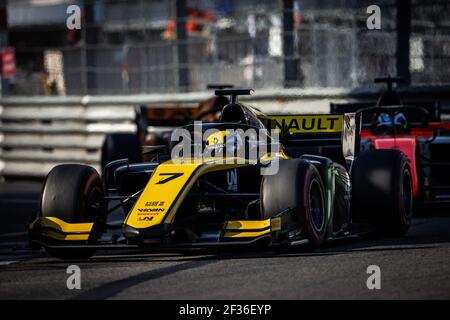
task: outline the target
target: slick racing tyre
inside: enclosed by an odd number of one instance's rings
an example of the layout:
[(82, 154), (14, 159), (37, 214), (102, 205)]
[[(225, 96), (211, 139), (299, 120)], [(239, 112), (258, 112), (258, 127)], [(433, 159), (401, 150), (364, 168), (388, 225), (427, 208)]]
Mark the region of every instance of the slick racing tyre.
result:
[(413, 209), (412, 184), (410, 164), (404, 154), (397, 150), (385, 149), (387, 150), (370, 150), (361, 152), (357, 157), (353, 165), (351, 177), (352, 179), (352, 205), (353, 221), (374, 224), (381, 227), (382, 233), (392, 236), (399, 236), (403, 235), (408, 231), (411, 221)]
[(106, 135), (102, 148), (101, 153), (101, 166), (102, 172), (106, 165), (112, 161), (121, 159), (128, 158), (130, 163), (134, 163), (141, 162), (142, 158), (141, 151), (141, 145), (139, 141), (138, 135), (133, 133), (112, 133)]
[[(72, 164), (65, 164), (54, 167), (49, 173), (45, 181), (41, 199), (41, 215), (44, 217), (55, 217), (69, 223), (84, 223), (93, 222), (98, 218), (100, 219), (105, 217), (105, 209), (101, 202), (104, 195), (104, 189), (99, 175), (95, 169), (88, 166)], [(52, 247), (45, 250), (52, 256), (64, 259), (75, 259), (88, 258), (95, 252), (91, 249), (67, 249)]]
[(281, 212), (291, 209), (294, 213), (293, 222), (297, 225), (293, 226), (282, 226), (282, 228), (293, 229), (293, 227), (300, 228), (306, 235), (312, 248), (320, 246), (325, 240), (327, 225), (324, 187), (319, 173), (315, 166), (305, 160), (300, 159), (280, 160), (278, 173), (274, 175), (267, 175), (263, 177), (261, 188), (261, 212), (266, 215), (275, 215)]

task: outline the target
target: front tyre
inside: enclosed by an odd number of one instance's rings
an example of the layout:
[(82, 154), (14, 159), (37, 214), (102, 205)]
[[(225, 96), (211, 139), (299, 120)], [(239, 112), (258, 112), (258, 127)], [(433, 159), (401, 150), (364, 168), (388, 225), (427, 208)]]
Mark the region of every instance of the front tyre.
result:
[[(88, 166), (73, 164), (65, 164), (54, 167), (49, 173), (45, 181), (41, 199), (41, 216), (46, 217), (55, 217), (62, 220), (67, 223), (85, 223), (99, 221), (105, 217), (105, 208), (101, 201), (105, 195), (103, 186), (99, 175), (95, 169)], [(49, 255), (63, 259), (80, 259), (89, 258), (95, 251), (89, 248), (73, 249), (62, 249), (55, 247), (49, 248), (45, 248)]]
[(397, 150), (385, 149), (380, 150), (369, 150), (360, 153), (354, 163), (352, 170), (352, 204), (353, 220), (356, 222), (370, 223), (379, 226), (384, 234), (392, 236), (402, 236), (407, 232), (410, 226), (413, 212), (412, 181), (412, 176), (409, 162), (404, 154)]

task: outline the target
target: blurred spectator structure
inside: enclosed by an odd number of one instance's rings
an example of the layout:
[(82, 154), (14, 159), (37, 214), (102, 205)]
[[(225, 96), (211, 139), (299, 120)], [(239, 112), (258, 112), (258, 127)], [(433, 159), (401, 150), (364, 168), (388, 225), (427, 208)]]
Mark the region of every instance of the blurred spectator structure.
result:
[[(2, 15), (8, 17), (1, 27), (0, 46), (14, 48), (16, 56), (16, 72), (3, 89), (3, 95), (29, 95), (128, 94), (197, 91), (204, 90), (208, 83), (231, 83), (258, 88), (297, 87), (339, 87), (348, 88), (369, 85), (376, 75), (397, 74), (398, 63), (396, 56), (403, 57), (400, 64), (409, 69), (412, 84), (450, 84), (450, 1), (405, 0), (402, 10), (410, 11), (411, 17), (402, 28), (398, 28), (398, 16), (405, 17), (403, 12), (397, 16), (398, 5), (395, 0), (376, 1), (381, 9), (381, 30), (367, 30), (367, 8), (374, 1), (360, 0), (177, 0), (12, 0), (0, 2), (0, 25)], [(68, 30), (66, 26), (67, 7), (74, 4), (80, 6), (82, 13), (82, 30)], [(406, 44), (397, 41), (397, 30), (406, 38)]]

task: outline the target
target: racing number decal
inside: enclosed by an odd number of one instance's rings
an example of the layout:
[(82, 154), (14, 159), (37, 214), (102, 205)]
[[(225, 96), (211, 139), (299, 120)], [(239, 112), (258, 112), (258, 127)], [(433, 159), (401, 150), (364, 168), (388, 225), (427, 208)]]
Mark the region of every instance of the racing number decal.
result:
[(127, 217), (126, 224), (132, 227), (139, 228), (145, 228), (162, 223), (165, 216), (170, 213), (171, 207), (179, 202), (180, 197), (183, 193), (184, 187), (189, 184), (189, 180), (195, 171), (200, 165), (199, 163), (187, 164), (181, 164), (165, 163), (159, 165), (147, 184), (133, 208)]
[(159, 177), (168, 176), (167, 178), (160, 180), (155, 184), (163, 184), (175, 179), (183, 175), (185, 173), (161, 173), (160, 172)]

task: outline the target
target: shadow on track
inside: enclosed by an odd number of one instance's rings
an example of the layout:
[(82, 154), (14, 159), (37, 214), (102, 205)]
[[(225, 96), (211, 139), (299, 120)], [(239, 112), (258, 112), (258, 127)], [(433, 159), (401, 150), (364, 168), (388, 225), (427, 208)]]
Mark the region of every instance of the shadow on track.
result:
[(141, 273), (121, 280), (113, 281), (95, 288), (86, 291), (73, 298), (73, 300), (84, 300), (93, 299), (97, 300), (102, 299), (107, 299), (115, 296), (129, 288), (144, 282), (171, 275), (178, 272), (201, 267), (212, 263), (215, 261), (193, 261), (184, 263), (166, 267)]

